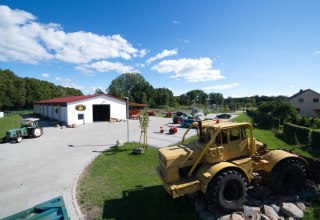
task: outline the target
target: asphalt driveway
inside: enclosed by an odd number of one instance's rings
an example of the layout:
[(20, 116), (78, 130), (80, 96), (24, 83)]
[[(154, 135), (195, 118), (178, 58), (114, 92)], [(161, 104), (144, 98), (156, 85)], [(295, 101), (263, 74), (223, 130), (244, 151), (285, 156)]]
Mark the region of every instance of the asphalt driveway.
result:
[[(127, 122), (108, 123), (104, 122), (83, 125), (77, 128), (63, 128), (45, 127), (43, 136), (36, 139), (24, 139), (22, 143), (18, 144), (14, 143), (8, 143), (0, 145), (0, 205), (1, 209), (0, 214), (0, 218), (16, 213), (53, 198), (62, 195), (65, 201), (68, 213), (72, 220), (79, 218), (73, 203), (73, 198), (72, 191), (74, 188), (75, 180), (84, 167), (101, 152), (111, 146), (115, 145), (117, 139), (127, 141)], [(178, 133), (173, 135), (169, 135), (167, 124), (172, 122), (172, 119), (166, 118), (152, 117), (148, 133), (148, 144), (158, 147), (164, 147), (178, 142), (181, 138), (185, 130), (184, 128), (178, 128)], [(130, 141), (135, 141), (139, 142), (140, 134), (139, 124), (137, 120), (130, 120)], [(159, 131), (161, 125), (166, 130), (162, 135)], [(192, 130), (189, 134), (194, 135), (196, 130)]]

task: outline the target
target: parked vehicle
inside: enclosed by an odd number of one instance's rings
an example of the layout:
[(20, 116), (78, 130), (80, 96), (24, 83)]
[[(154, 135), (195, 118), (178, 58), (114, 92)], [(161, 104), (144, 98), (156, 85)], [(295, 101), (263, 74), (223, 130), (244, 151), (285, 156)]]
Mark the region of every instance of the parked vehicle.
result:
[(20, 128), (12, 129), (8, 130), (5, 137), (3, 137), (3, 143), (5, 143), (11, 141), (15, 141), (18, 143), (22, 142), (23, 138), (28, 137), (38, 138), (39, 137), (43, 134), (43, 128), (40, 126), (38, 124), (39, 119), (37, 118), (28, 118), (22, 120), (22, 125)]
[(182, 118), (181, 122), (180, 123), (181, 126), (184, 127), (189, 127), (193, 124), (192, 123), (200, 119), (201, 120), (203, 120), (205, 117), (203, 113), (196, 113), (193, 115), (189, 116), (186, 118)]
[[(249, 123), (245, 123), (225, 122), (217, 120), (207, 120), (203, 121), (193, 122), (182, 138), (181, 145), (168, 147), (159, 149), (159, 164), (157, 172), (167, 192), (174, 198), (197, 192), (203, 193), (209, 205), (228, 210), (236, 210), (245, 204), (247, 196), (247, 186), (254, 181), (254, 172), (258, 171), (264, 174), (264, 180), (268, 180), (271, 189), (276, 193), (282, 195), (291, 195), (296, 193), (304, 186), (306, 178), (306, 172), (308, 165), (306, 160), (294, 154), (281, 150), (267, 150), (266, 145), (256, 140), (253, 136), (253, 126)], [(185, 145), (185, 138), (191, 128), (198, 128), (198, 138)]]
[(216, 116), (216, 118), (221, 119), (230, 119), (231, 117), (231, 115), (230, 114), (222, 113), (224, 114), (220, 114)]

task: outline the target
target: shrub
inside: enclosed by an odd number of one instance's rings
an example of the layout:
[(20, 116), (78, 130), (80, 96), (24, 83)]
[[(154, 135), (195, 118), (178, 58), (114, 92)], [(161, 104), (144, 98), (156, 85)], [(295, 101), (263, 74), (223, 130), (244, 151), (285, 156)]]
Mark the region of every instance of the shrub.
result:
[(298, 144), (309, 145), (310, 143), (310, 137), (311, 129), (304, 127), (296, 125), (294, 125), (290, 123), (285, 123), (284, 126), (283, 131), (283, 135), (288, 143), (293, 144)]
[(312, 130), (311, 135), (311, 144), (310, 142), (311, 147), (313, 147), (315, 149), (320, 150), (320, 131), (318, 130)]

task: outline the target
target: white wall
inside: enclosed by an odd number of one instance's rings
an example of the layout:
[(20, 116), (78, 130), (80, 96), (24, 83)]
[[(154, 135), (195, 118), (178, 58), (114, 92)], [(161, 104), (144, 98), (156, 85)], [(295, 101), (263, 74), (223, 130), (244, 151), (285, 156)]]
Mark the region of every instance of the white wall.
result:
[[(98, 97), (92, 97), (94, 98), (79, 101), (70, 103), (68, 103), (68, 110), (67, 115), (68, 113), (68, 119), (67, 123), (70, 124), (77, 123), (75, 124), (92, 123), (93, 121), (93, 105), (110, 105), (110, 117), (112, 118), (125, 119), (126, 117), (126, 103), (123, 101), (118, 100), (107, 96), (102, 96)], [(86, 106), (86, 110), (84, 111), (78, 111), (74, 108), (80, 104), (82, 104)], [(84, 121), (82, 120), (78, 120), (78, 114), (84, 114)]]
[[(288, 101), (297, 108), (300, 109), (300, 114), (303, 116), (315, 116), (316, 114), (316, 109), (320, 109), (320, 95), (317, 93), (311, 90), (309, 90), (297, 96), (290, 100)], [(313, 102), (314, 97), (319, 99), (319, 102)], [(303, 99), (303, 102), (299, 102), (299, 99)]]
[(4, 113), (2, 112), (0, 112), (0, 118), (4, 117)]

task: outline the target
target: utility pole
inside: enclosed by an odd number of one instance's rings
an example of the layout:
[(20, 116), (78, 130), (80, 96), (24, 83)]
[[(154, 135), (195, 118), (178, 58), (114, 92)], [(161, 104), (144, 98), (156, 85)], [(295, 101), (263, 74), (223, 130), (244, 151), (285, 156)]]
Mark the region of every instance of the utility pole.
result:
[(126, 103), (126, 111), (127, 125), (127, 142), (129, 142), (129, 97), (125, 97)]

